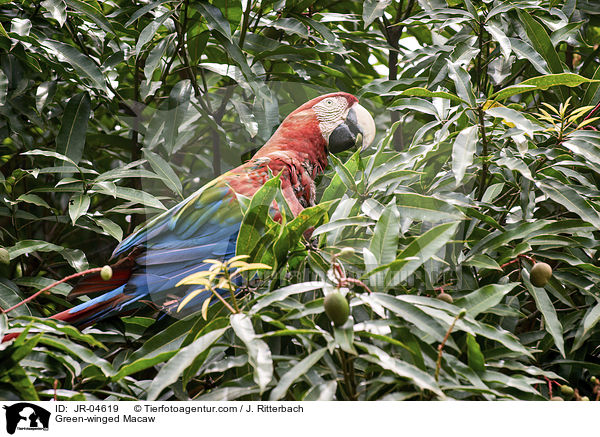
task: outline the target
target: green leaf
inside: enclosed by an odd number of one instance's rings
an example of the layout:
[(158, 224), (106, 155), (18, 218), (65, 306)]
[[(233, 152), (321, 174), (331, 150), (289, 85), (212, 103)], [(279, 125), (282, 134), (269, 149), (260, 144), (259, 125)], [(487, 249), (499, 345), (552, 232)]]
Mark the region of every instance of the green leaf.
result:
[(106, 377), (110, 378), (115, 372), (111, 364), (106, 360), (98, 356), (91, 350), (78, 344), (64, 338), (59, 338), (47, 336), (40, 337), (39, 343), (61, 350), (66, 353), (83, 361), (99, 368)]
[(126, 187), (117, 186), (113, 184), (111, 185), (102, 182), (94, 184), (94, 191), (118, 198), (121, 198), (135, 203), (139, 203), (146, 206), (162, 210), (166, 210), (165, 206), (155, 197), (146, 192)]
[(245, 345), (248, 355), (248, 360), (254, 370), (254, 380), (260, 388), (262, 394), (273, 377), (273, 363), (270, 350), (266, 342), (260, 339), (256, 334), (252, 325), (252, 321), (248, 315), (239, 313), (241, 314), (232, 314), (230, 317), (231, 325), (234, 330), (236, 335)]
[(65, 23), (67, 14), (66, 13), (66, 3), (62, 0), (45, 0), (40, 3), (51, 15), (58, 23), (61, 28)]
[(39, 196), (34, 194), (33, 194), (23, 194), (17, 198), (17, 201), (21, 201), (50, 209), (52, 208), (47, 204), (48, 203)]
[(473, 162), (474, 156), (476, 151), (476, 147), (478, 139), (478, 126), (473, 125), (466, 128), (459, 132), (455, 139), (452, 154), (452, 170), (454, 174), (456, 182), (456, 186), (458, 186), (462, 183), (466, 170)]
[(46, 105), (51, 102), (56, 92), (57, 86), (56, 81), (47, 81), (39, 85), (36, 92), (36, 108), (40, 113)]
[(325, 287), (328, 283), (317, 281), (313, 282), (309, 282), (294, 284), (290, 285), (268, 293), (260, 297), (256, 304), (250, 309), (250, 314), (254, 314), (276, 302), (281, 301), (295, 294), (303, 293)]
[(400, 231), (400, 216), (395, 205), (389, 204), (385, 209), (375, 227), (369, 248), (376, 258), (380, 265), (392, 262), (396, 258), (396, 254)]
[(376, 303), (387, 309), (400, 318), (412, 324), (417, 328), (430, 335), (432, 339), (437, 342), (441, 342), (445, 335), (446, 330), (437, 320), (423, 312), (421, 309), (396, 297), (387, 294), (379, 293), (373, 293), (367, 296), (363, 296), (363, 300)]
[(537, 90), (546, 90), (552, 87), (559, 86), (575, 87), (585, 83), (591, 83), (590, 87), (594, 86), (597, 87), (596, 82), (600, 82), (598, 79), (589, 79), (573, 73), (560, 73), (558, 74), (549, 74), (528, 79), (518, 84), (504, 88), (493, 94), (492, 93), (491, 99), (498, 100), (503, 100), (514, 95)]
[(142, 148), (145, 157), (155, 173), (157, 173), (169, 188), (175, 192), (183, 199), (181, 182), (169, 164), (159, 155), (145, 148)]
[(600, 229), (600, 215), (590, 202), (576, 191), (566, 185), (557, 184), (547, 178), (544, 182), (537, 183), (538, 187), (549, 197), (557, 203), (563, 206), (568, 210), (576, 214), (584, 220), (588, 222), (598, 229)]
[(467, 309), (467, 314), (474, 318), (481, 313), (486, 311), (500, 303), (506, 294), (508, 294), (519, 283), (504, 284), (506, 285), (494, 284), (487, 285), (478, 289), (455, 301), (455, 305)]
[(208, 3), (202, 2), (194, 2), (193, 4), (205, 19), (210, 30), (218, 32), (232, 42), (231, 28), (229, 23), (218, 8)]
[(469, 367), (475, 371), (479, 373), (485, 371), (485, 359), (482, 353), (479, 345), (473, 335), (467, 333), (467, 352)]
[(431, 391), (436, 394), (441, 398), (445, 397), (432, 376), (416, 367), (391, 356), (383, 350), (375, 346), (365, 343), (357, 343), (357, 346), (365, 349), (369, 355), (361, 355), (362, 358), (373, 363), (402, 377), (406, 378), (419, 388)]
[[(11, 281), (5, 278), (0, 278), (0, 307), (5, 310), (21, 302), (25, 298), (15, 284)], [(27, 306), (28, 305), (22, 305), (9, 313), (15, 316), (31, 315), (31, 312)]]
[(484, 269), (502, 270), (499, 264), (492, 258), (486, 255), (476, 255), (462, 263), (465, 265), (474, 267)]
[(454, 235), (459, 222), (451, 222), (436, 226), (417, 238), (405, 249), (398, 255), (397, 260), (389, 264), (390, 270), (387, 276), (394, 275), (394, 279), (392, 282), (386, 281), (391, 285), (399, 280), (404, 280), (423, 264), (438, 252), (441, 248), (447, 244)]
[(413, 193), (400, 193), (396, 195), (397, 202), (397, 206), (401, 217), (430, 222), (434, 223), (442, 221), (453, 221), (465, 217), (456, 207), (442, 200), (429, 196)]
[(147, 399), (152, 401), (157, 399), (163, 389), (177, 381), (187, 367), (191, 365), (198, 356), (206, 350), (230, 328), (228, 327), (211, 331), (200, 337), (190, 344), (178, 350), (176, 354), (162, 367), (156, 376), (152, 381), (148, 390)]
[(486, 110), (485, 113), (494, 117), (502, 118), (506, 122), (510, 122), (514, 124), (517, 128), (522, 130), (531, 138), (533, 138), (534, 132), (541, 130), (541, 128), (536, 126), (523, 115), (519, 112), (515, 110), (505, 107), (494, 107)]
[(306, 373), (324, 356), (327, 351), (327, 347), (316, 350), (304, 358), (283, 375), (276, 386), (273, 389), (270, 394), (269, 401), (277, 401), (284, 397), (290, 386), (300, 377)]
[(587, 88), (581, 102), (582, 105), (596, 105), (600, 100), (600, 65), (594, 72), (593, 78), (594, 82), (590, 83)]
[(57, 41), (51, 40), (47, 40), (42, 42), (43, 45), (48, 47), (64, 57), (77, 72), (83, 76), (91, 80), (92, 85), (97, 88), (106, 92), (108, 91), (105, 79), (99, 68), (91, 59), (80, 52), (73, 46)]
[(462, 103), (468, 105), (468, 102), (457, 96), (449, 92), (443, 91), (432, 91), (426, 88), (418, 87), (413, 87), (408, 89), (401, 92), (400, 96), (415, 97), (425, 97), (432, 98), (436, 97), (450, 100), (457, 103)]
[(525, 285), (535, 300), (536, 306), (543, 316), (545, 324), (544, 325), (545, 329), (553, 338), (555, 344), (563, 357), (566, 358), (563, 335), (563, 328), (561, 323), (558, 318), (556, 311), (547, 293), (544, 288), (533, 286), (529, 279), (529, 272), (522, 268), (521, 273), (525, 279)]
[(90, 219), (95, 222), (99, 226), (100, 226), (105, 233), (113, 237), (120, 242), (123, 237), (123, 231), (120, 226), (107, 218), (103, 217), (98, 217), (90, 216)]
[[(335, 175), (329, 184), (326, 188), (321, 199), (321, 202), (338, 199), (346, 192), (347, 188), (341, 177), (339, 172), (336, 171)], [(350, 174), (356, 174), (358, 167), (360, 158), (359, 153), (355, 153), (344, 165)]]
[(448, 75), (454, 82), (456, 89), (456, 94), (463, 100), (469, 103), (474, 108), (476, 100), (472, 87), (470, 75), (465, 71), (465, 69), (450, 62), (449, 67), (449, 71)]
[(279, 176), (270, 179), (254, 194), (246, 211), (240, 227), (236, 245), (236, 255), (244, 255), (251, 254), (255, 246), (262, 236), (269, 221), (272, 222), (269, 215), (272, 203), (280, 186), (280, 180)]
[(507, 61), (509, 59), (512, 51), (512, 48), (509, 40), (504, 32), (498, 27), (490, 23), (485, 25), (485, 29), (489, 32), (492, 37), (499, 45), (503, 55)]
[(63, 115), (60, 129), (56, 138), (56, 152), (69, 158), (72, 162), (77, 163), (81, 160), (85, 144), (86, 133), (91, 109), (91, 101), (88, 93), (84, 92), (76, 95), (67, 102)]
[[(516, 9), (519, 17), (525, 28), (528, 37), (534, 48), (544, 59), (547, 63), (551, 73), (563, 73), (563, 67), (559, 57), (554, 47), (548, 34), (545, 29), (533, 16), (521, 9)], [(560, 88), (558, 92), (561, 101), (566, 101), (568, 95)]]
[(22, 240), (13, 246), (7, 248), (10, 254), (11, 260), (25, 254), (28, 254), (35, 251), (46, 252), (56, 251), (58, 252), (64, 249), (63, 247), (47, 242), (39, 240)]
[(374, 21), (380, 18), (383, 14), (387, 6), (391, 5), (391, 0), (365, 0), (363, 3), (363, 9), (362, 16), (364, 23), (364, 27), (365, 29)]
[(138, 57), (143, 48), (147, 43), (151, 41), (158, 30), (165, 22), (176, 10), (173, 9), (152, 20), (140, 33), (139, 37), (136, 43), (135, 49), (135, 53), (136, 57)]
[(124, 25), (124, 27), (128, 27), (141, 17), (152, 10), (164, 3), (175, 1), (173, 0), (159, 0), (154, 2), (153, 2), (137, 9), (131, 16), (128, 21)]
[(76, 194), (71, 197), (69, 204), (69, 215), (74, 226), (78, 218), (87, 213), (88, 209), (90, 205), (90, 197), (86, 195), (80, 194)]
[(598, 303), (587, 312), (583, 320), (583, 322), (580, 328), (577, 332), (575, 337), (575, 341), (572, 348), (572, 352), (573, 352), (580, 348), (588, 338), (592, 330), (597, 324), (600, 320), (600, 303)]
[(101, 29), (110, 34), (117, 34), (110, 22), (105, 16), (104, 12), (100, 8), (99, 2), (87, 2), (80, 0), (65, 0), (66, 4), (74, 11), (78, 12), (91, 20)]
[(353, 193), (357, 193), (358, 189), (353, 175), (345, 165), (334, 155), (330, 154), (329, 156), (332, 161), (333, 166), (336, 172), (347, 189), (352, 191)]

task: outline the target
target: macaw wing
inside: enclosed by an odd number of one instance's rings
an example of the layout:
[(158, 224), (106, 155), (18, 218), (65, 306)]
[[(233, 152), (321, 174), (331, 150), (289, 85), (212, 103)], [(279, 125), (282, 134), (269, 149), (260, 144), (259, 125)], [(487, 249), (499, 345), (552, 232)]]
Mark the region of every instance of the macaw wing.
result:
[[(179, 281), (189, 275), (208, 268), (209, 264), (202, 262), (207, 259), (228, 259), (235, 255), (236, 241), (243, 215), (235, 193), (227, 183), (226, 178), (220, 177), (196, 192), (171, 209), (156, 217), (140, 229), (122, 241), (113, 253), (113, 257), (128, 254), (132, 264), (122, 282), (106, 281), (104, 288), (99, 278), (88, 277), (75, 287), (72, 294), (77, 295), (105, 291), (104, 295), (89, 301), (89, 312), (93, 317), (82, 319), (81, 323), (91, 323), (99, 317), (106, 314), (92, 311), (95, 304), (102, 305), (107, 298), (123, 299), (124, 304), (112, 305), (104, 312), (122, 312), (139, 306), (139, 302), (149, 300), (159, 307), (164, 307), (167, 301), (179, 298), (189, 292), (188, 287), (175, 287)], [(204, 299), (194, 299), (191, 310)], [(86, 310), (86, 303), (77, 307)]]
[(233, 234), (237, 235), (242, 218), (242, 213), (235, 194), (224, 177), (220, 177), (202, 188), (169, 210), (160, 215), (121, 242), (114, 251), (113, 257), (117, 257), (137, 248), (143, 251), (136, 259), (137, 263), (149, 265), (174, 263), (189, 260), (194, 260), (219, 257), (229, 254), (227, 244)]

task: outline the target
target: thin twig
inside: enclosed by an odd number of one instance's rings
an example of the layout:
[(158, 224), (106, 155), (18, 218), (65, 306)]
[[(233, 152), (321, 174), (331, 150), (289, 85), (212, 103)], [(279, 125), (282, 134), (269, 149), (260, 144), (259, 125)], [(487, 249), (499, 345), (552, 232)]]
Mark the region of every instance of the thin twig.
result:
[(102, 267), (98, 267), (79, 272), (74, 274), (66, 277), (42, 289), (15, 305), (5, 310), (0, 308), (1, 313), (7, 313), (21, 306), (22, 305), (31, 301), (41, 294), (60, 284), (70, 280), (87, 274), (99, 272), (102, 270)]
[(440, 372), (443, 349), (456, 323), (459, 319), (463, 318), (466, 313), (466, 309), (462, 309), (455, 317), (446, 334), (442, 341), (438, 347), (438, 353), (436, 365), (435, 377), (436, 383), (439, 379), (439, 372)]
[(218, 293), (211, 287), (210, 286), (210, 291), (231, 311), (231, 313), (235, 314), (239, 313), (239, 309), (237, 312), (219, 293)]

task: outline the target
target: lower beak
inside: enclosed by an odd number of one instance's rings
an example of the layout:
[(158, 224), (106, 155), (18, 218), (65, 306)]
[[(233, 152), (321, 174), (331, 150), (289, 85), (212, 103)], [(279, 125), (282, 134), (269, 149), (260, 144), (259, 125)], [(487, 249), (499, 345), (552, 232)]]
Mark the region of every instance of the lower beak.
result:
[(361, 151), (366, 149), (370, 145), (374, 138), (375, 134), (375, 124), (371, 115), (364, 107), (356, 102), (350, 109), (344, 122), (337, 126), (330, 135), (329, 140), (329, 150), (333, 153), (337, 153), (348, 149), (355, 146), (359, 146)]

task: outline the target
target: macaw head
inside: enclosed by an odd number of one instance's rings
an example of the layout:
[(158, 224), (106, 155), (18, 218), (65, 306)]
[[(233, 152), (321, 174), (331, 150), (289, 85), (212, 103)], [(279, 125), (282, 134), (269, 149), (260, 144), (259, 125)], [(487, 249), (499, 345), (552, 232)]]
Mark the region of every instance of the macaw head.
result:
[(320, 96), (309, 101), (293, 112), (288, 118), (294, 119), (299, 116), (308, 116), (316, 121), (321, 134), (325, 141), (328, 149), (331, 153), (337, 153), (358, 145), (363, 150), (370, 145), (374, 138), (376, 129), (374, 120), (368, 111), (358, 103), (358, 99), (353, 95), (343, 92), (338, 92)]

